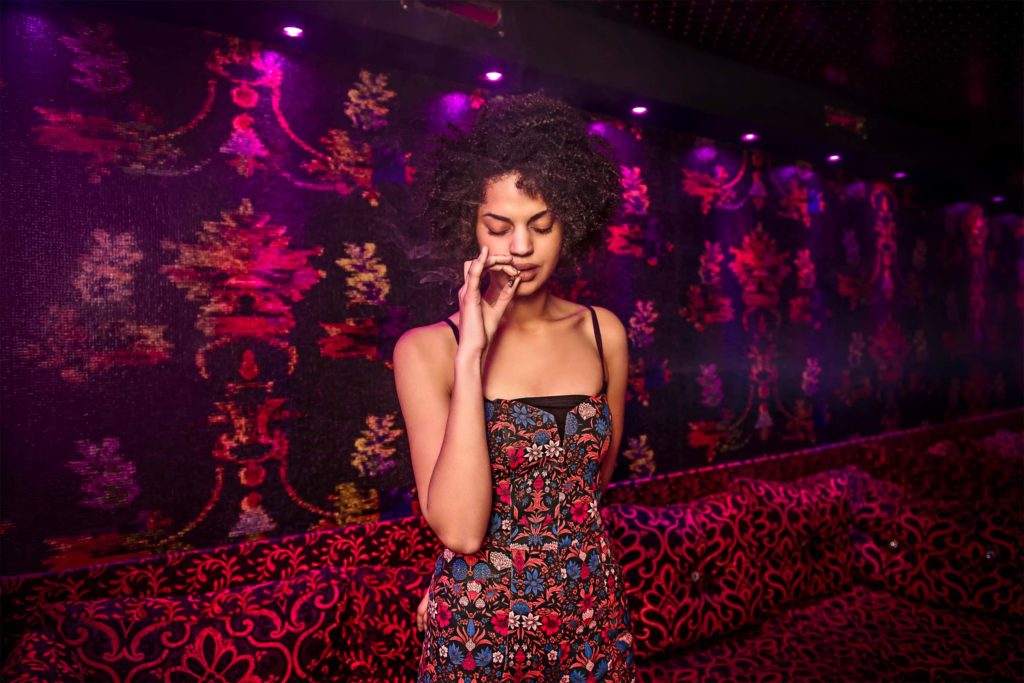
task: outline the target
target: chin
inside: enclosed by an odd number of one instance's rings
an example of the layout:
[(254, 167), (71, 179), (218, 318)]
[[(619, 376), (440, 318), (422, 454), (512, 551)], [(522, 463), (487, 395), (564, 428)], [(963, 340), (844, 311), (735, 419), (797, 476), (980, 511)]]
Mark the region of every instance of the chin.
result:
[[(546, 286), (546, 280), (536, 280), (529, 282), (522, 282), (517, 288), (516, 295), (525, 294), (533, 294)], [(529, 288), (528, 292), (523, 289), (525, 288)]]

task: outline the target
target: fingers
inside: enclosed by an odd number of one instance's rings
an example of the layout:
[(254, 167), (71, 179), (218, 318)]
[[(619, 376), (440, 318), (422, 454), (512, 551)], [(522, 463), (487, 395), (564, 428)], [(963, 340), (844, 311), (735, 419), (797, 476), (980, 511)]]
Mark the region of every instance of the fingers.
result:
[[(513, 257), (509, 254), (500, 254), (498, 255), (492, 255), (488, 256), (484, 263), (484, 268), (488, 270), (505, 272), (513, 276), (517, 271), (510, 263)], [(470, 268), (474, 262), (478, 260), (479, 256), (477, 259), (469, 259), (464, 262), (464, 280), (468, 278)]]
[(426, 615), (429, 597), (429, 590), (424, 595), (417, 609), (416, 623), (419, 630), (424, 630), (426, 625)]
[(491, 272), (503, 272), (511, 279), (520, 273), (511, 263), (513, 257), (509, 254), (488, 254), (488, 247), (484, 244), (478, 257), (464, 261), (464, 274), (463, 283), (459, 290), (460, 305), (465, 293), (469, 291), (480, 292), (479, 282), (485, 269)]
[(480, 276), (483, 270), (487, 257), (488, 248), (485, 244), (481, 249), (479, 256), (469, 262), (466, 277), (466, 281), (471, 291), (477, 289)]
[(510, 280), (507, 285), (502, 287), (499, 295), (493, 306), (499, 320), (503, 315), (510, 301), (513, 299), (522, 277), (518, 273)]
[(489, 256), (485, 264), (488, 269), (495, 270), (510, 269), (515, 271), (515, 268), (511, 265), (512, 257), (510, 254), (500, 254)]

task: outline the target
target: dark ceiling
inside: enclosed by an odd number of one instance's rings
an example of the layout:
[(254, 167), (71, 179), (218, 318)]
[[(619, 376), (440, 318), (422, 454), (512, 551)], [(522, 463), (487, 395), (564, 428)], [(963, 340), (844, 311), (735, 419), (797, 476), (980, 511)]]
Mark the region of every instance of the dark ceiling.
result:
[[(60, 3), (80, 11), (84, 7), (281, 43), (280, 22), (294, 20), (310, 28), (302, 42), (288, 47), (329, 54), (343, 48), (391, 68), (420, 70), (454, 80), (477, 79), (481, 55), (504, 57), (507, 87), (527, 88), (560, 83), (591, 111), (619, 111), (631, 92), (656, 105), (646, 119), (654, 126), (677, 126), (715, 138), (732, 134), (730, 126), (756, 124), (765, 129), (763, 144), (811, 159), (838, 145), (880, 174), (913, 161), (912, 175), (931, 184), (937, 193), (962, 191), (971, 196), (1010, 195), (1014, 207), (1024, 205), (1024, 0), (235, 0), (231, 1), (79, 0)], [(862, 140), (822, 127), (822, 103), (864, 115), (870, 135)], [(646, 34), (658, 39), (644, 46), (634, 43)]]
[(1016, 157), (1019, 161), (1024, 117), (1024, 3), (1020, 0), (815, 0), (589, 0), (565, 3), (569, 7), (648, 30), (675, 41), (819, 86), (917, 123), (940, 128), (963, 139), (1016, 146)]

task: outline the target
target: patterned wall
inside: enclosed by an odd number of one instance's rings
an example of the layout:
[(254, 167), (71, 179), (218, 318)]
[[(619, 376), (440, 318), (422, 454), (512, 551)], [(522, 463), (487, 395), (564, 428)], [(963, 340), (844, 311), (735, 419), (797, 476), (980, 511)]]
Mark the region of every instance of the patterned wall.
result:
[[(103, 563), (137, 555), (240, 541), (411, 514), (413, 478), (389, 360), (395, 340), (407, 327), (434, 322), (454, 310), (454, 283), (416, 225), (408, 193), (429, 132), (468, 124), (493, 92), (373, 67), (348, 54), (319, 59), (212, 33), (46, 5), (22, 5), (3, 13), (0, 106), (3, 139), (2, 494), (0, 510), (3, 574)], [(552, 285), (560, 295), (613, 309), (628, 327), (631, 357), (626, 429), (617, 479), (672, 472), (1021, 404), (1024, 221), (1018, 216), (991, 216), (976, 205), (922, 206), (913, 187), (862, 179), (751, 147), (593, 116), (592, 133), (606, 137), (620, 154), (625, 202), (600, 251)]]

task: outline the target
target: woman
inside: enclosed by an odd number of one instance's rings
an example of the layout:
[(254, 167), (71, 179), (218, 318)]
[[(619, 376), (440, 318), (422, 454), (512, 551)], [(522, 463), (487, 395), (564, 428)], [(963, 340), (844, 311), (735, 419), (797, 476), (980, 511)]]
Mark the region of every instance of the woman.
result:
[(628, 343), (622, 322), (608, 309), (578, 304), (549, 294), (548, 283), (560, 261), (576, 261), (600, 240), (621, 201), (618, 168), (602, 139), (590, 137), (575, 111), (561, 101), (537, 93), (494, 100), (481, 113), (470, 133), (439, 139), (424, 180), (425, 220), (443, 248), (464, 258), (458, 311), (445, 320), (406, 331), (394, 347), (395, 384), (407, 430), (420, 510), (446, 548), (437, 559), (421, 622), (425, 634), (418, 681), (634, 681), (633, 640), (620, 572), (598, 510), (601, 494), (611, 477), (622, 436)]

